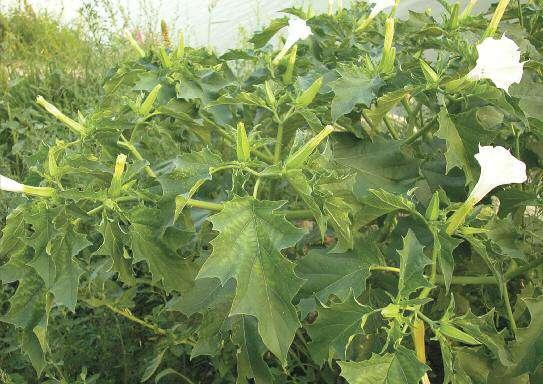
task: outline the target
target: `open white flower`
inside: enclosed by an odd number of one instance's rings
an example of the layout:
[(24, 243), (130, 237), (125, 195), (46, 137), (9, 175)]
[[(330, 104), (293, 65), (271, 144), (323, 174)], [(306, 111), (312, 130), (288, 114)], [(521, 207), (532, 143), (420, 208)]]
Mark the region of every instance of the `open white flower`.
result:
[(477, 46), (478, 56), (477, 62), (475, 68), (468, 73), (467, 77), (473, 80), (485, 79), (489, 79), (499, 88), (503, 89), (507, 92), (511, 84), (520, 82), (523, 74), (523, 64), (520, 60), (521, 51), (515, 42), (504, 35), (499, 39), (495, 39), (490, 37), (485, 39)]
[(0, 175), (0, 190), (8, 191), (13, 192), (23, 192), (24, 186), (24, 185), (14, 180), (9, 178), (2, 175)]
[(373, 19), (375, 17), (381, 12), (385, 10), (394, 6), (395, 4), (395, 0), (370, 0), (367, 2), (374, 5), (371, 12), (369, 16), (370, 19)]
[(296, 17), (289, 20), (287, 30), (287, 36), (286, 41), (284, 46), (274, 60), (274, 63), (278, 63), (284, 56), (293, 45), (299, 40), (303, 40), (312, 35), (312, 31), (310, 27), (306, 24), (305, 20)]
[(499, 186), (514, 183), (524, 183), (527, 179), (526, 168), (526, 164), (512, 155), (506, 148), (499, 146), (479, 146), (479, 152), (475, 156), (481, 168), (480, 178), (472, 191), (468, 200), (475, 204), (487, 195), (490, 191)]

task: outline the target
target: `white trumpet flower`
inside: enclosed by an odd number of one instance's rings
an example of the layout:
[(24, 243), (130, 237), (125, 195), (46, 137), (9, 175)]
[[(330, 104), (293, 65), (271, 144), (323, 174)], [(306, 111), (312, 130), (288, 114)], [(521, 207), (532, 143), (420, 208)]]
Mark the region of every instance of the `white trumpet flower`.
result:
[(280, 61), (292, 46), (299, 40), (303, 40), (307, 38), (312, 35), (312, 31), (310, 27), (306, 24), (305, 20), (298, 18), (293, 18), (289, 20), (287, 28), (287, 36), (285, 44), (279, 53), (273, 61), (276, 65)]
[(495, 39), (490, 37), (485, 39), (477, 46), (478, 57), (475, 68), (468, 73), (467, 77), (472, 80), (489, 79), (498, 87), (508, 92), (509, 86), (514, 83), (519, 83), (522, 79), (524, 63), (520, 61), (521, 52), (517, 44), (512, 40), (503, 35), (500, 39)]
[(55, 191), (53, 188), (47, 187), (37, 187), (25, 185), (18, 182), (10, 178), (0, 175), (0, 190), (11, 192), (26, 193), (24, 194), (45, 197), (49, 197), (53, 195)]
[(12, 192), (23, 192), (24, 188), (24, 185), (10, 178), (0, 175), (0, 190), (2, 190)]
[(370, 0), (367, 2), (374, 5), (370, 14), (369, 17), (371, 19), (375, 18), (379, 13), (385, 10), (394, 6), (395, 4), (395, 0)]
[(524, 183), (527, 179), (526, 168), (526, 164), (512, 155), (506, 148), (499, 146), (479, 146), (479, 151), (475, 156), (481, 168), (480, 177), (474, 188), (468, 198), (456, 212), (451, 216), (447, 222), (446, 233), (453, 234), (455, 230), (463, 224), (466, 218), (475, 205), (496, 187), (514, 183)]
[(481, 168), (480, 176), (478, 181), (471, 193), (469, 199), (473, 199), (473, 204), (477, 203), (496, 187), (514, 183), (524, 183), (527, 179), (526, 168), (526, 164), (512, 155), (506, 148), (499, 146), (479, 146), (479, 151), (475, 156)]

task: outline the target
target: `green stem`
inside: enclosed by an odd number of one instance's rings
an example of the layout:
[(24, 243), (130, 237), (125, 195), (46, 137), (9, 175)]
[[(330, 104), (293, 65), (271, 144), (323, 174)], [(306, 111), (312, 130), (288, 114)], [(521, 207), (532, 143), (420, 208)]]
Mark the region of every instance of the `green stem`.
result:
[(422, 136), (428, 132), (433, 128), (433, 124), (434, 124), (437, 118), (435, 117), (429, 121), (418, 131), (405, 140), (403, 144), (405, 146), (409, 145), (416, 141), (418, 138)]
[[(498, 283), (494, 276), (487, 275), (485, 276), (453, 276), (452, 279), (451, 284), (456, 285), (494, 285)], [(521, 267), (519, 267), (510, 271), (504, 275), (504, 281), (508, 281), (513, 279), (543, 264), (543, 256)], [(369, 270), (378, 270), (399, 273), (400, 269), (395, 267), (383, 266), (371, 266)], [(443, 285), (445, 284), (443, 276), (436, 274), (435, 277), (435, 283)]]
[(397, 273), (400, 273), (400, 268), (388, 266), (370, 266), (370, 271), (377, 270), (381, 271), (385, 271)]
[(275, 148), (273, 162), (276, 164), (280, 162), (281, 156), (282, 145), (283, 139), (283, 135), (284, 131), (283, 122), (279, 122), (278, 125), (277, 135), (276, 140)]
[(384, 122), (389, 132), (393, 138), (393, 139), (398, 140), (399, 138), (399, 136), (395, 128), (390, 121), (390, 119), (386, 116), (384, 116)]
[(313, 213), (309, 210), (288, 210), (290, 211), (286, 211), (282, 214), (284, 214), (285, 218), (293, 220), (300, 219), (314, 219), (314, 217)]
[(188, 199), (180, 195), (179, 195), (175, 198), (178, 199), (184, 199), (186, 205), (196, 208), (199, 208), (214, 211), (221, 211), (224, 207), (224, 205), (220, 203), (216, 203), (199, 200), (188, 198)]
[(502, 284), (503, 299), (505, 305), (508, 318), (514, 337), (517, 338), (517, 334), (518, 330), (514, 316), (512, 310), (506, 281), (505, 280)]

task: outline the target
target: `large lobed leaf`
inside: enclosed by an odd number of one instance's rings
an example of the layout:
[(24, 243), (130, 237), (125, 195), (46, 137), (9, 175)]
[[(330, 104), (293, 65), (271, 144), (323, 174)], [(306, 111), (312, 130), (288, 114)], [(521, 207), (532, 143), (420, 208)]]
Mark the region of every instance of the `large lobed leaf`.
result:
[(249, 197), (234, 199), (226, 203), (222, 211), (210, 218), (214, 229), (220, 233), (212, 242), (213, 251), (202, 267), (196, 278), (217, 277), (224, 283), (231, 279), (236, 279), (236, 292), (229, 315), (253, 315), (258, 321), (258, 330), (266, 347), (284, 363), (296, 330), (300, 326), (295, 307), (290, 302), (302, 284), (302, 280), (294, 274), (294, 264), (281, 255), (281, 250), (294, 245), (300, 240), (304, 232), (291, 224), (282, 217), (274, 212), (284, 204), (280, 202), (260, 201)]

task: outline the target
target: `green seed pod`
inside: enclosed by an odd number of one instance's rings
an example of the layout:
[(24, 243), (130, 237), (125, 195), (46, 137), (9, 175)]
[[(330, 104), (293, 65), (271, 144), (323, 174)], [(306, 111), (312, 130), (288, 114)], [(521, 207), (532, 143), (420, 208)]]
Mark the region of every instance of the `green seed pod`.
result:
[(314, 81), (311, 85), (296, 98), (295, 103), (296, 107), (304, 107), (309, 105), (313, 101), (321, 87), (323, 82), (323, 77), (321, 76)]
[(147, 116), (150, 112), (154, 103), (156, 100), (159, 92), (161, 88), (161, 84), (157, 84), (150, 92), (139, 108), (139, 111), (142, 116)]
[(435, 72), (431, 66), (424, 61), (424, 60), (420, 59), (419, 62), (424, 75), (427, 81), (434, 83), (439, 83), (440, 79), (439, 75)]
[(332, 133), (334, 129), (332, 125), (327, 125), (326, 127), (309, 141), (306, 143), (287, 159), (285, 165), (285, 169), (289, 169), (300, 168), (305, 162), (309, 157), (315, 149), (326, 137)]
[(264, 84), (265, 91), (267, 100), (269, 105), (272, 107), (274, 107), (276, 103), (276, 100), (273, 92), (272, 85), (270, 80), (266, 80)]
[(237, 124), (237, 138), (236, 147), (237, 159), (240, 161), (248, 161), (250, 158), (250, 148), (248, 139), (245, 127), (242, 121)]
[(426, 219), (433, 221), (437, 220), (439, 213), (439, 202), (440, 204), (439, 196), (439, 192), (435, 191), (427, 207), (425, 215)]
[(381, 315), (385, 318), (395, 318), (399, 316), (400, 312), (400, 307), (396, 304), (390, 304), (385, 307), (386, 308), (381, 309)]
[(436, 330), (444, 336), (469, 345), (479, 345), (482, 343), (470, 335), (453, 326), (449, 324), (445, 324), (440, 326)]

